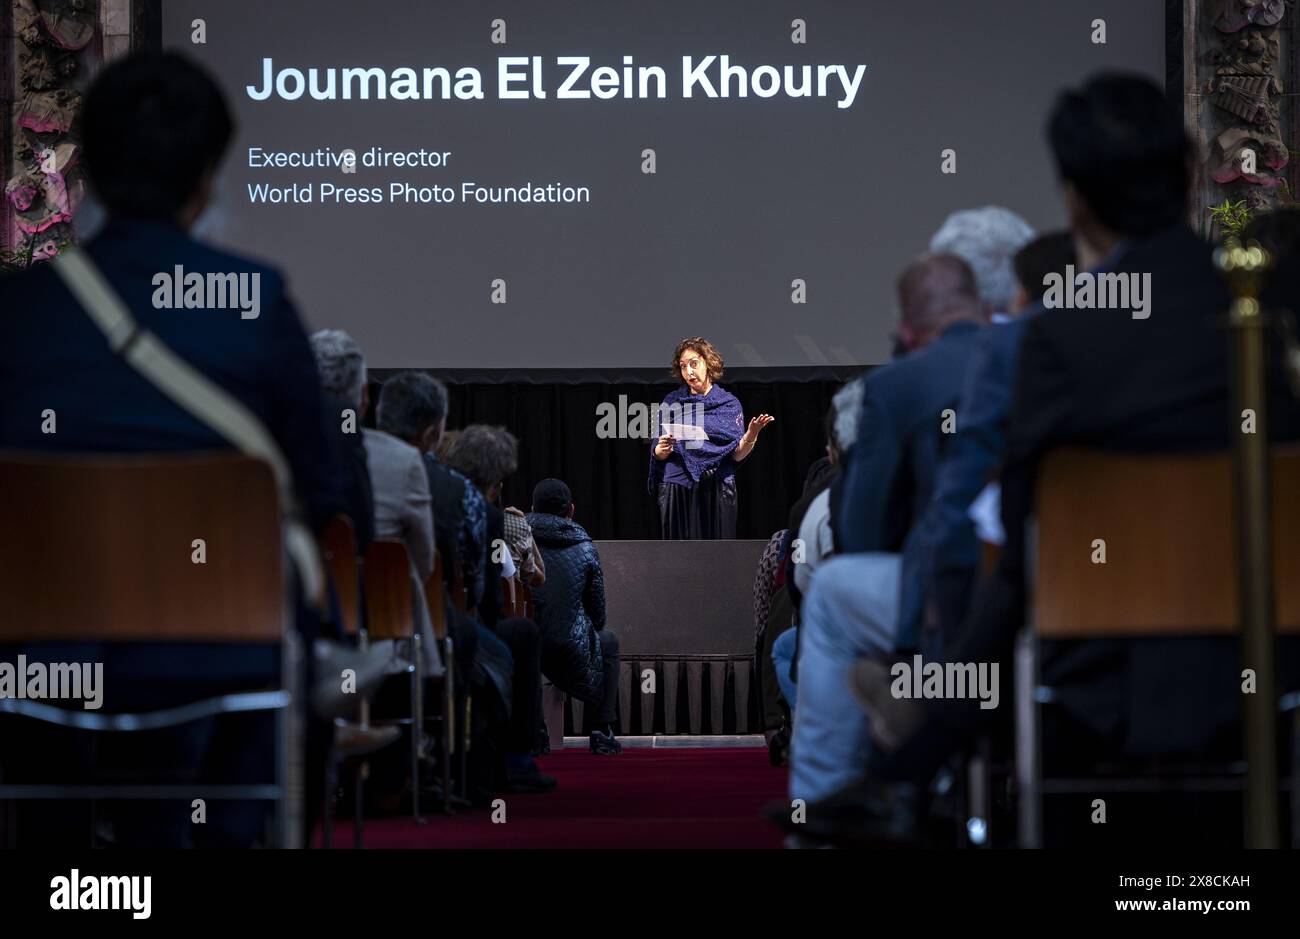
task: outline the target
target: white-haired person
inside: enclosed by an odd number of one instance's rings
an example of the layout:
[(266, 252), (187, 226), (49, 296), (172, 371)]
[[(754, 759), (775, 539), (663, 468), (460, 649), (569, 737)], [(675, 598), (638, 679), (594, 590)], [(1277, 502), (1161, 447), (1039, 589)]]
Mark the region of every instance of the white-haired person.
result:
[[(322, 330), (311, 335), (310, 343), (320, 375), (326, 435), (335, 451), (335, 463), (342, 469), (343, 499), (354, 528), (358, 553), (363, 556), (374, 539), (374, 505), (366, 452), (361, 431), (362, 421), (368, 407), (368, 378), (364, 354), (350, 335), (340, 330)], [(349, 410), (354, 416), (348, 420)]]
[(992, 322), (1007, 322), (1014, 307), (1017, 285), (1013, 262), (1016, 253), (1035, 237), (1036, 231), (1017, 213), (1001, 206), (987, 206), (980, 208), (957, 211), (948, 216), (932, 238), (929, 247), (931, 253), (956, 255), (966, 262), (974, 272), (981, 300), (985, 303)]

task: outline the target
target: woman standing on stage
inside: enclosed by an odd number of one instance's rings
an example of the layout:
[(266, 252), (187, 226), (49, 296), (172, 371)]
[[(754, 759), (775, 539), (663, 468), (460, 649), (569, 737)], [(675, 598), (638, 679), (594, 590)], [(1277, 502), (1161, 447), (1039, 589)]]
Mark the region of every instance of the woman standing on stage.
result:
[[(740, 401), (714, 382), (723, 376), (723, 360), (713, 344), (700, 336), (682, 340), (677, 346), (669, 372), (686, 384), (665, 397), (660, 413), (660, 434), (651, 451), (648, 488), (658, 499), (664, 539), (730, 539), (736, 536), (737, 508), (735, 465), (751, 453), (761, 430), (775, 419), (764, 413), (752, 419), (746, 430)], [(701, 428), (708, 439), (678, 439), (665, 424), (685, 424)]]

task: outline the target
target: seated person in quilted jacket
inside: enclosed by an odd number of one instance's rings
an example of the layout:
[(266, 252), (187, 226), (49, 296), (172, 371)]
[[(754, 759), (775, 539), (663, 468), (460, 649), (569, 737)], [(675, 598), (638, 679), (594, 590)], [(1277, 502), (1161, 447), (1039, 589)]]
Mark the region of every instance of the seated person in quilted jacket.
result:
[(619, 649), (617, 637), (605, 627), (605, 602), (603, 573), (598, 553), (584, 527), (573, 521), (574, 505), (568, 485), (557, 479), (544, 479), (534, 487), (531, 513), (526, 517), (544, 562), (546, 577), (544, 583), (533, 588), (537, 622), (542, 632), (542, 673), (558, 687), (596, 709), (590, 743), (593, 754), (616, 754), (622, 750), (613, 733), (618, 691)]

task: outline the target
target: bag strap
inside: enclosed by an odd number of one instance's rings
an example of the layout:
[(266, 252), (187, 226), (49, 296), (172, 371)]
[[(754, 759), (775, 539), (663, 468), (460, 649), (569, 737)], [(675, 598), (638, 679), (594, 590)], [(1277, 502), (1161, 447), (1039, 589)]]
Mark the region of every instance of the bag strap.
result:
[(303, 521), (292, 484), (292, 474), (279, 446), (260, 420), (241, 402), (201, 373), (135, 320), (125, 303), (86, 255), (76, 247), (69, 247), (52, 262), (54, 270), (105, 336), (113, 352), (153, 384), (172, 401), (227, 440), (244, 454), (264, 460), (272, 469), (284, 523), (285, 547), (301, 578), (304, 595), (313, 601), (320, 597), (325, 580), (315, 542)]

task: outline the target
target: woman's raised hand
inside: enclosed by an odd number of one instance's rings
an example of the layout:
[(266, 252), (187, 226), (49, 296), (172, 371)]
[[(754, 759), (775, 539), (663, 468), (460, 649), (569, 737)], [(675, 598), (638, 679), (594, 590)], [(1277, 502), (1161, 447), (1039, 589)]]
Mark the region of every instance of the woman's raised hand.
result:
[(751, 440), (755, 440), (762, 429), (774, 420), (773, 416), (766, 414), (761, 414), (751, 419), (748, 427), (747, 434)]
[(667, 433), (658, 438), (658, 441), (654, 450), (654, 456), (661, 461), (667, 459), (673, 450), (675, 442), (675, 438)]

